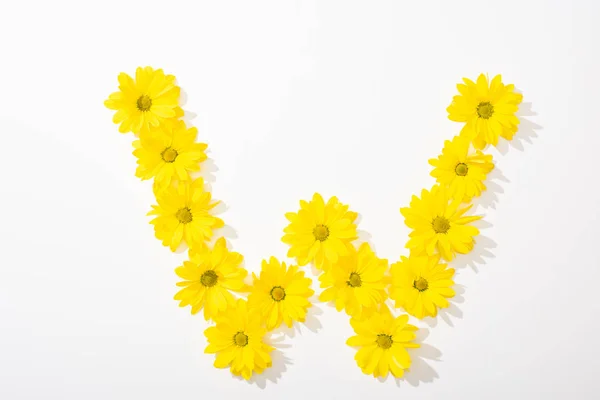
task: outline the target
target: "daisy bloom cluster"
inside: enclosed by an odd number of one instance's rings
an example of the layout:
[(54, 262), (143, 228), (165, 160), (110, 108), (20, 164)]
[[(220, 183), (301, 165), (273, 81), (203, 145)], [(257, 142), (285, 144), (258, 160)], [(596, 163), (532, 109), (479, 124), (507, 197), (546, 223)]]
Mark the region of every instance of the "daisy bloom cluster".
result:
[[(401, 377), (410, 366), (411, 362), (407, 349), (419, 346), (414, 342), (416, 327), (407, 323), (409, 317), (405, 314), (395, 318), (385, 303), (388, 298), (388, 290), (391, 280), (388, 261), (377, 256), (369, 243), (356, 244), (357, 235), (356, 214), (334, 196), (325, 201), (319, 193), (315, 193), (310, 201), (300, 201), (300, 210), (285, 214), (289, 224), (284, 230), (283, 242), (289, 245), (288, 257), (295, 257), (299, 265), (313, 264), (319, 272), (320, 286), (323, 290), (319, 296), (319, 301), (331, 303), (338, 311), (344, 311), (349, 317), (351, 325), (357, 335), (348, 339), (347, 344), (357, 348), (355, 360), (364, 373), (378, 377), (385, 377), (390, 373), (396, 377)], [(273, 285), (268, 285), (262, 292), (262, 297), (267, 298), (267, 289)]]
[(210, 326), (204, 331), (208, 342), (205, 353), (215, 354), (214, 364), (248, 380), (272, 366), (270, 335), (277, 328), (305, 322), (314, 292), (311, 280), (303, 266), (315, 266), (322, 291), (317, 298), (346, 313), (354, 334), (345, 342), (356, 349), (355, 362), (364, 374), (385, 378), (390, 374), (399, 379), (411, 365), (410, 350), (421, 346), (416, 342), (418, 327), (409, 323), (409, 315), (415, 318), (436, 317), (454, 295), (454, 269), (447, 265), (459, 255), (472, 252), (479, 231), (474, 223), (483, 217), (469, 214), (474, 200), (486, 190), (485, 180), (494, 167), (492, 156), (483, 152), (487, 145), (497, 145), (500, 137), (511, 141), (520, 122), (515, 114), (523, 98), (511, 84), (505, 85), (499, 75), (490, 80), (482, 74), (474, 81), (464, 78), (447, 110), (449, 119), (464, 124), (459, 134), (445, 143), (440, 155), (429, 160), (436, 183), (429, 189), (424, 189), (399, 211), (410, 231), (406, 244), (409, 254), (390, 264), (387, 259), (380, 258), (369, 243), (358, 244), (357, 214), (334, 196), (326, 200), (317, 192), (308, 200), (300, 200), (299, 209), (284, 214), (288, 222), (281, 240), (289, 246), (286, 256), (295, 261), (288, 263), (275, 257), (263, 260), (258, 274), (248, 275), (242, 255), (229, 249), (225, 238), (217, 235), (224, 222), (213, 213), (217, 203), (199, 175), (206, 157), (207, 145), (197, 141), (197, 128), (186, 125), (179, 101), (180, 89), (174, 76), (150, 67), (138, 67), (134, 77), (122, 73), (118, 76), (119, 88), (105, 102), (105, 106), (114, 111), (113, 122), (119, 125), (119, 132), (134, 134), (133, 153), (137, 162), (136, 177), (151, 181), (155, 202), (149, 213), (156, 238), (173, 252), (185, 251), (187, 258), (174, 270), (179, 279), (174, 299), (193, 314), (201, 313)]
[[(187, 248), (188, 259), (174, 271), (181, 280), (176, 284), (180, 288), (174, 297), (181, 307), (190, 307), (191, 314), (203, 313), (204, 319), (214, 324), (204, 332), (209, 343), (204, 352), (216, 355), (214, 366), (218, 368), (229, 368), (232, 374), (241, 376), (248, 381), (254, 373), (261, 373), (272, 364), (270, 353), (275, 349), (267, 344), (269, 332), (284, 323), (290, 328), (295, 321), (304, 322), (310, 304), (309, 298), (315, 293), (311, 288), (312, 281), (295, 265), (287, 265), (273, 257), (264, 261), (259, 276), (253, 275), (252, 286), (245, 281), (249, 274), (243, 266), (243, 255), (228, 249), (225, 237), (220, 237), (210, 245), (215, 237), (215, 231), (224, 225), (223, 221), (213, 214), (213, 209), (218, 203), (206, 189), (202, 178), (197, 174), (202, 168), (202, 162), (207, 159), (207, 144), (196, 142), (198, 130), (185, 124), (179, 102), (180, 89), (176, 84), (175, 77), (149, 67), (139, 67), (134, 78), (124, 73), (119, 74), (119, 91), (111, 94), (105, 102), (106, 107), (116, 111), (113, 119), (122, 133), (132, 132), (135, 136), (133, 154), (137, 160), (136, 176), (143, 180), (152, 180), (156, 202), (149, 213), (156, 238), (173, 252)], [(326, 208), (340, 214), (328, 219), (331, 223), (331, 239), (326, 246), (338, 248), (344, 244), (332, 239), (339, 237), (350, 238), (356, 232), (346, 228), (357, 216), (332, 201)], [(322, 247), (314, 249), (314, 255), (323, 260), (331, 260), (330, 250)], [(314, 212), (323, 213), (324, 206)]]
[(153, 179), (153, 188), (157, 203), (148, 214), (156, 217), (151, 222), (154, 227), (156, 237), (174, 252), (182, 246), (198, 250), (211, 240), (214, 230), (223, 226), (223, 221), (211, 215), (211, 211), (218, 202), (211, 201), (211, 193), (205, 190), (203, 180), (193, 174), (201, 170), (201, 164), (207, 157), (205, 151), (208, 145), (196, 142), (197, 132), (196, 127), (188, 127), (182, 119), (183, 113), (179, 101), (180, 89), (176, 82), (175, 76), (165, 74), (163, 70), (150, 67), (137, 67), (134, 78), (123, 72), (118, 75), (119, 90), (111, 94), (104, 104), (108, 108), (115, 111), (113, 122), (119, 124), (119, 131), (123, 133), (131, 132), (137, 137), (133, 142), (134, 152), (138, 165), (135, 175), (143, 180)]
[(454, 97), (452, 103), (447, 109), (449, 120), (464, 123), (460, 134), (445, 142), (441, 155), (428, 161), (435, 168), (430, 172), (437, 182), (431, 189), (422, 189), (420, 196), (413, 196), (409, 205), (400, 209), (406, 225), (411, 229), (406, 246), (410, 251), (410, 255), (391, 265), (390, 298), (395, 301), (396, 307), (401, 307), (416, 318), (435, 317), (439, 309), (450, 306), (448, 299), (454, 296), (454, 269), (448, 267), (444, 262), (450, 262), (459, 254), (466, 254), (473, 250), (479, 230), (472, 224), (483, 217), (469, 214), (473, 201), (486, 190), (485, 182), (487, 175), (494, 167), (492, 156), (481, 152), (489, 145), (497, 145), (500, 137), (511, 140), (518, 129), (519, 120), (515, 114), (523, 96), (515, 92), (514, 84), (504, 85), (500, 75), (495, 76), (491, 81), (482, 73), (475, 82), (466, 78), (457, 86), (459, 94)]
[[(504, 85), (499, 75), (490, 80), (481, 74), (476, 82), (466, 79), (458, 87), (459, 93), (448, 108), (451, 120), (465, 123), (460, 134), (445, 143), (441, 154), (428, 162), (435, 168), (430, 172), (437, 182), (431, 189), (423, 189), (419, 196), (413, 196), (409, 206), (400, 209), (406, 224), (411, 230), (406, 247), (410, 252), (408, 257), (402, 257), (388, 269), (387, 261), (378, 258), (367, 243), (349, 254), (337, 251), (336, 259), (320, 278), (322, 291), (319, 300), (333, 302), (338, 311), (345, 310), (351, 317), (351, 324), (357, 334), (346, 342), (358, 348), (355, 359), (362, 372), (383, 378), (390, 372), (397, 378), (412, 364), (407, 349), (419, 346), (414, 342), (416, 327), (407, 323), (409, 317), (405, 315), (394, 317), (384, 301), (389, 297), (396, 307), (419, 319), (437, 316), (439, 310), (450, 306), (449, 300), (456, 294), (453, 288), (455, 270), (446, 264), (460, 254), (466, 254), (473, 250), (479, 230), (472, 224), (482, 216), (468, 214), (474, 200), (486, 190), (485, 180), (494, 167), (492, 156), (481, 151), (489, 144), (498, 145), (499, 136), (511, 141), (520, 122), (515, 114), (522, 99), (521, 95), (514, 92), (514, 85)], [(300, 230), (295, 227), (302, 225), (303, 242), (308, 248), (314, 240), (309, 234), (322, 221), (305, 215), (302, 219), (300, 212), (287, 218), (292, 222), (285, 232), (296, 236), (283, 238), (293, 246), (301, 242), (299, 238)], [(289, 256), (302, 254), (292, 247)], [(301, 209), (310, 209), (311, 203), (304, 202)]]

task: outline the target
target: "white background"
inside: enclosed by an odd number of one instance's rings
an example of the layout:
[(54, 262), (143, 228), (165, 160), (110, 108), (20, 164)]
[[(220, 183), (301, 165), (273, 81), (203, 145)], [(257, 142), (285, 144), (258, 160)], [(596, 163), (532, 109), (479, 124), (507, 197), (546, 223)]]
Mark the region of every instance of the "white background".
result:
[[(600, 349), (598, 285), (600, 281), (598, 145), (600, 8), (597, 1), (202, 1), (11, 1), (3, 1), (0, 16), (0, 250), (0, 399), (356, 399), (360, 398), (535, 399), (597, 398)], [(380, 256), (395, 261), (403, 254), (408, 232), (398, 211), (417, 192), (433, 183), (428, 162), (462, 126), (448, 120), (446, 111), (460, 78), (499, 73), (524, 93), (521, 130), (513, 142), (491, 150), (498, 165), (476, 212), (486, 214), (475, 252), (455, 261), (458, 298), (439, 320), (418, 322), (423, 348), (412, 353), (415, 364), (404, 380), (382, 382), (362, 374), (344, 340), (352, 334), (347, 317), (324, 304), (316, 304), (308, 323), (278, 341), (274, 368), (249, 384), (211, 366), (215, 357), (203, 353), (205, 321), (172, 301), (177, 279), (173, 270), (185, 257), (160, 246), (145, 215), (153, 201), (150, 183), (136, 180), (130, 135), (120, 135), (102, 101), (117, 88), (118, 72), (133, 73), (138, 65), (151, 65), (176, 75), (183, 90), (188, 120), (200, 129), (199, 139), (208, 143), (212, 162), (205, 165), (215, 197), (224, 201), (223, 214), (229, 244), (244, 255), (249, 271), (258, 271), (261, 259), (273, 255), (284, 258), (287, 248), (280, 240), (286, 221), (283, 215), (318, 190), (325, 196), (335, 195), (361, 214), (361, 239), (371, 241)]]

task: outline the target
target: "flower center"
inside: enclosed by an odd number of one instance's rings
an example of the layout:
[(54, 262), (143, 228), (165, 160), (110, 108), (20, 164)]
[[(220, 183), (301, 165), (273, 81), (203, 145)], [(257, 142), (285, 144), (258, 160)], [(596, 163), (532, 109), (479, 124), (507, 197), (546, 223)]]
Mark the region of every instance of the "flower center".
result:
[(362, 281), (359, 274), (355, 272), (352, 272), (349, 277), (349, 279), (346, 283), (350, 286), (354, 288), (356, 287), (360, 287), (362, 285)]
[(190, 209), (186, 207), (183, 208), (179, 209), (176, 213), (176, 218), (182, 223), (187, 224), (193, 221), (193, 216)]
[(237, 332), (234, 336), (233, 338), (234, 342), (237, 346), (242, 347), (246, 346), (248, 343), (248, 336), (243, 332)]
[(152, 101), (150, 97), (146, 95), (143, 95), (138, 98), (137, 102), (137, 106), (138, 110), (144, 112), (149, 111), (152, 105)]
[(316, 240), (318, 240), (322, 242), (326, 240), (329, 236), (330, 233), (328, 228), (324, 225), (317, 225), (313, 230), (313, 234)]
[(173, 163), (177, 157), (178, 156), (178, 152), (170, 147), (167, 147), (161, 154), (162, 160), (168, 163)]
[(438, 216), (432, 220), (432, 225), (433, 228), (436, 233), (447, 233), (450, 228), (450, 222), (445, 217), (441, 216)]
[(378, 346), (384, 349), (388, 349), (392, 346), (393, 342), (392, 338), (390, 335), (384, 334), (379, 334), (377, 338), (376, 342)]
[(273, 287), (270, 293), (271, 297), (273, 298), (273, 300), (278, 302), (285, 299), (286, 295), (285, 291), (283, 288), (279, 286), (274, 286), (276, 287)]
[(477, 107), (477, 113), (479, 117), (484, 119), (488, 119), (492, 116), (494, 112), (494, 108), (492, 104), (489, 102), (481, 102)]
[(456, 175), (461, 176), (466, 176), (468, 172), (468, 168), (467, 164), (464, 163), (460, 163), (456, 165), (455, 170)]
[(419, 291), (422, 292), (428, 289), (428, 282), (425, 278), (421, 277), (413, 282), (413, 287)]
[(215, 271), (213, 270), (206, 270), (202, 275), (200, 280), (202, 284), (206, 287), (210, 287), (215, 286), (218, 280), (218, 277)]

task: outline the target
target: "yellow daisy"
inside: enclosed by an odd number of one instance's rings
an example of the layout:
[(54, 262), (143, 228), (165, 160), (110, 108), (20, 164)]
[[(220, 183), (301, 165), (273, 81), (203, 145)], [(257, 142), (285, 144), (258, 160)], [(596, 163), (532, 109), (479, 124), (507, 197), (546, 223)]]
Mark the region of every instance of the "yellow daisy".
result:
[(391, 265), (392, 282), (390, 297), (396, 301), (396, 307), (402, 307), (410, 314), (420, 319), (426, 316), (436, 317), (438, 308), (445, 308), (449, 306), (448, 298), (454, 297), (455, 293), (451, 287), (455, 284), (452, 279), (455, 271), (451, 268), (447, 268), (447, 264), (439, 264), (440, 258), (438, 254), (435, 256), (420, 256), (402, 257), (401, 261)]
[(463, 77), (464, 84), (456, 85), (461, 95), (456, 95), (447, 110), (449, 114), (449, 120), (466, 123), (461, 133), (471, 140), (476, 148), (481, 149), (487, 144), (497, 145), (500, 135), (510, 141), (518, 129), (519, 120), (515, 115), (522, 100), (522, 95), (514, 92), (514, 84), (503, 85), (501, 75), (497, 75), (489, 82), (485, 75), (481, 73), (475, 82)]
[(446, 141), (441, 155), (436, 159), (430, 159), (429, 163), (435, 167), (431, 173), (431, 176), (435, 177), (438, 183), (447, 188), (449, 197), (467, 202), (474, 197), (479, 196), (486, 188), (484, 182), (486, 175), (494, 168), (491, 155), (485, 155), (481, 151), (477, 150), (475, 154), (469, 155), (470, 141), (466, 138), (462, 136), (457, 136), (451, 141)]
[(397, 378), (402, 377), (405, 370), (411, 366), (411, 359), (407, 349), (421, 347), (415, 342), (417, 327), (408, 324), (408, 315), (404, 314), (395, 319), (386, 306), (382, 305), (381, 310), (373, 314), (370, 318), (363, 320), (352, 318), (350, 322), (356, 334), (348, 339), (346, 343), (351, 346), (360, 347), (355, 356), (356, 362), (363, 372), (368, 375), (373, 374), (374, 377), (387, 377), (389, 371)]
[(179, 306), (184, 307), (190, 305), (192, 314), (196, 314), (204, 306), (204, 316), (206, 320), (213, 319), (221, 312), (225, 311), (228, 305), (233, 305), (236, 301), (230, 291), (239, 292), (243, 291), (247, 288), (243, 281), (247, 274), (246, 270), (240, 266), (243, 260), (242, 254), (231, 252), (227, 249), (225, 238), (220, 237), (212, 250), (205, 246), (197, 252), (190, 252), (190, 260), (184, 262), (182, 266), (176, 268), (175, 273), (184, 280), (176, 284), (180, 287), (184, 287), (173, 298), (180, 301)]
[(262, 320), (256, 311), (249, 310), (245, 300), (239, 298), (235, 305), (231, 307), (225, 312), (220, 314), (216, 319), (216, 326), (210, 327), (204, 331), (209, 343), (204, 352), (217, 354), (214, 364), (217, 368), (229, 368), (234, 375), (242, 376), (246, 380), (250, 379), (253, 373), (262, 373), (264, 369), (271, 367), (272, 363), (270, 352), (275, 349), (263, 342), (267, 330), (261, 326)]
[(292, 321), (304, 322), (307, 310), (311, 305), (308, 299), (315, 293), (310, 287), (313, 280), (304, 276), (304, 271), (299, 271), (297, 266), (286, 267), (285, 263), (281, 263), (272, 256), (269, 261), (263, 260), (260, 278), (253, 274), (254, 281), (252, 291), (248, 298), (248, 307), (258, 309), (269, 331), (285, 322), (288, 327), (292, 327)]
[(401, 208), (401, 212), (405, 219), (406, 226), (414, 230), (409, 234), (410, 238), (406, 245), (411, 251), (411, 255), (435, 255), (437, 250), (445, 260), (449, 261), (453, 259), (456, 253), (465, 254), (472, 250), (474, 243), (473, 237), (480, 233), (477, 228), (468, 224), (481, 218), (481, 216), (463, 216), (473, 205), (461, 208), (461, 199), (450, 200), (446, 190), (437, 185), (430, 191), (423, 189), (420, 198), (413, 196), (409, 207)]
[(154, 177), (158, 187), (165, 187), (170, 185), (173, 180), (190, 180), (190, 171), (199, 171), (201, 162), (207, 158), (204, 151), (208, 146), (203, 143), (196, 143), (197, 129), (193, 127), (188, 129), (182, 120), (174, 120), (160, 124), (157, 128), (153, 128), (147, 133), (142, 134), (133, 144), (135, 148), (133, 153), (137, 158), (138, 167), (136, 171), (136, 176), (144, 180)]
[(150, 67), (137, 67), (135, 80), (126, 73), (120, 73), (118, 77), (120, 91), (112, 93), (104, 103), (107, 108), (118, 111), (113, 115), (113, 122), (120, 125), (118, 130), (122, 133), (131, 132), (138, 134), (141, 130), (152, 126), (156, 126), (168, 119), (183, 116), (183, 112), (179, 105), (180, 88), (176, 84), (174, 75), (165, 75), (162, 69), (155, 70)]
[(211, 193), (204, 191), (202, 177), (192, 181), (182, 181), (176, 186), (172, 186), (156, 193), (158, 205), (152, 205), (153, 210), (147, 214), (157, 216), (149, 222), (154, 225), (156, 237), (162, 241), (164, 246), (169, 246), (172, 251), (176, 251), (183, 240), (191, 248), (200, 248), (212, 237), (213, 229), (223, 227), (223, 221), (208, 212), (219, 202), (211, 202)]
[(311, 202), (300, 201), (301, 209), (296, 213), (287, 213), (286, 218), (291, 222), (284, 230), (285, 234), (282, 238), (283, 242), (291, 246), (288, 252), (288, 257), (296, 258), (299, 265), (303, 266), (314, 260), (316, 267), (320, 269), (325, 268), (331, 264), (337, 262), (339, 256), (347, 256), (352, 248), (351, 242), (357, 238), (356, 226), (354, 222), (358, 213), (348, 211), (348, 206), (340, 203), (336, 197), (330, 198), (326, 204), (320, 194), (315, 193)]
[(332, 265), (330, 269), (320, 276), (321, 287), (326, 289), (319, 295), (319, 300), (325, 302), (334, 301), (336, 309), (340, 312), (343, 308), (348, 315), (360, 318), (366, 317), (373, 313), (378, 305), (386, 300), (387, 296), (385, 290), (388, 279), (384, 276), (388, 267), (388, 260), (378, 258), (367, 243), (363, 243), (358, 251), (354, 251), (348, 256), (340, 257), (337, 263)]

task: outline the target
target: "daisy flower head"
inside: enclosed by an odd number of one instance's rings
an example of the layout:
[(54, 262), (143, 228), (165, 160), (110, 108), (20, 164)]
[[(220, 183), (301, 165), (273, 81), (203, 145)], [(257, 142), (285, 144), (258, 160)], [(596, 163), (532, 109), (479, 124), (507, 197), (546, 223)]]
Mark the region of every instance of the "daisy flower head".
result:
[(120, 91), (112, 93), (104, 103), (107, 108), (117, 111), (113, 117), (113, 122), (120, 125), (118, 130), (122, 133), (132, 132), (137, 135), (144, 129), (150, 126), (157, 126), (166, 120), (183, 116), (183, 112), (179, 105), (180, 88), (176, 85), (174, 75), (166, 75), (162, 69), (155, 70), (150, 67), (138, 67), (134, 79), (125, 73), (120, 73), (118, 77)]
[(426, 316), (436, 317), (438, 308), (445, 308), (449, 306), (448, 298), (454, 297), (455, 293), (452, 287), (454, 283), (452, 279), (455, 270), (439, 263), (440, 259), (439, 255), (433, 256), (418, 256), (402, 257), (401, 261), (391, 265), (392, 282), (390, 293), (390, 298), (396, 301), (396, 307), (402, 307), (410, 314), (420, 319)]
[(191, 306), (191, 313), (196, 314), (200, 309), (204, 308), (204, 316), (206, 320), (213, 319), (221, 312), (225, 311), (228, 306), (235, 304), (235, 299), (231, 292), (242, 292), (246, 290), (246, 286), (243, 281), (247, 274), (246, 270), (240, 266), (243, 260), (242, 254), (228, 251), (225, 239), (221, 237), (217, 241), (213, 249), (205, 247), (196, 252), (190, 252), (190, 260), (185, 262), (174, 271), (183, 280), (176, 285), (183, 288), (175, 294), (174, 299), (179, 301), (179, 307)]
[(352, 248), (351, 242), (357, 238), (356, 224), (354, 222), (357, 217), (357, 213), (348, 211), (348, 205), (341, 204), (336, 197), (332, 197), (325, 203), (321, 195), (316, 192), (311, 201), (300, 201), (301, 208), (297, 213), (289, 212), (285, 217), (291, 222), (284, 230), (285, 235), (282, 237), (282, 241), (290, 246), (288, 257), (296, 258), (299, 265), (303, 266), (314, 260), (317, 269), (324, 269), (333, 263), (337, 262), (339, 256), (347, 256)]
[(342, 257), (325, 272), (320, 277), (321, 287), (326, 289), (319, 295), (319, 300), (325, 302), (333, 301), (338, 311), (345, 310), (348, 315), (358, 318), (366, 318), (375, 311), (376, 307), (387, 299), (386, 288), (388, 281), (385, 275), (388, 267), (388, 260), (378, 258), (367, 243), (363, 243), (358, 250), (353, 251), (350, 255)]
[(437, 185), (429, 191), (422, 189), (421, 197), (413, 196), (409, 207), (400, 208), (401, 213), (405, 218), (405, 224), (412, 229), (409, 240), (405, 246), (411, 250), (411, 255), (434, 255), (438, 253), (447, 261), (452, 260), (457, 253), (465, 254), (472, 250), (474, 243), (473, 237), (479, 234), (479, 229), (469, 224), (481, 218), (481, 216), (463, 216), (472, 206), (461, 207), (461, 199), (450, 199), (447, 190)]
[(494, 167), (491, 155), (486, 155), (478, 150), (473, 154), (469, 154), (471, 141), (463, 136), (455, 136), (452, 141), (447, 140), (440, 156), (436, 159), (430, 159), (429, 162), (434, 168), (431, 174), (441, 186), (447, 187), (450, 198), (461, 200), (468, 203), (473, 197), (479, 196), (486, 188), (484, 181), (487, 175)]
[(270, 353), (275, 349), (264, 342), (266, 331), (261, 325), (262, 320), (257, 312), (249, 309), (245, 300), (239, 298), (234, 306), (229, 307), (226, 312), (219, 314), (215, 320), (216, 325), (204, 330), (208, 341), (205, 353), (217, 354), (214, 364), (216, 368), (229, 368), (234, 375), (242, 376), (246, 380), (250, 379), (253, 373), (261, 373), (272, 364)]
[(211, 193), (204, 190), (202, 178), (192, 181), (181, 181), (175, 186), (171, 186), (155, 193), (158, 204), (152, 206), (152, 210), (147, 214), (156, 216), (150, 222), (154, 227), (156, 237), (161, 240), (164, 246), (169, 246), (172, 251), (176, 251), (183, 241), (190, 249), (198, 249), (206, 245), (206, 241), (210, 240), (213, 234), (213, 230), (223, 226), (223, 220), (210, 214), (211, 209), (219, 203), (211, 201)]
[(304, 275), (304, 271), (299, 271), (297, 266), (288, 266), (283, 262), (279, 262), (275, 257), (271, 257), (269, 261), (263, 260), (260, 278), (253, 274), (254, 283), (248, 299), (248, 304), (251, 309), (258, 309), (269, 330), (275, 329), (284, 322), (288, 327), (292, 327), (292, 321), (305, 322), (307, 310), (311, 305), (308, 299), (315, 293), (310, 287), (312, 280)]
[(207, 158), (205, 152), (207, 145), (203, 143), (196, 143), (197, 130), (195, 127), (187, 128), (185, 122), (181, 120), (172, 120), (161, 124), (157, 127), (149, 129), (148, 133), (142, 133), (139, 139), (133, 142), (134, 149), (133, 154), (137, 159), (137, 165), (136, 176), (144, 180), (154, 178), (157, 186), (163, 188), (169, 186), (173, 180), (190, 180), (190, 172), (200, 171), (200, 163)]
[(385, 378), (390, 371), (394, 377), (399, 378), (403, 376), (405, 370), (411, 366), (411, 359), (407, 349), (420, 347), (420, 345), (413, 342), (416, 338), (417, 327), (408, 323), (408, 315), (404, 314), (395, 318), (386, 306), (382, 305), (380, 310), (367, 319), (363, 320), (352, 318), (350, 322), (356, 334), (348, 339), (346, 343), (350, 346), (359, 348), (355, 356), (357, 364), (365, 374)]
[(490, 82), (485, 74), (480, 74), (475, 82), (463, 77), (463, 83), (458, 84), (457, 88), (460, 94), (455, 96), (447, 110), (449, 114), (448, 118), (453, 121), (466, 123), (461, 133), (473, 141), (474, 146), (479, 149), (483, 149), (488, 144), (497, 145), (500, 136), (510, 141), (518, 129), (519, 119), (515, 115), (522, 100), (522, 95), (514, 92), (515, 88), (513, 84), (506, 85), (502, 83), (501, 75), (496, 75)]

